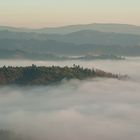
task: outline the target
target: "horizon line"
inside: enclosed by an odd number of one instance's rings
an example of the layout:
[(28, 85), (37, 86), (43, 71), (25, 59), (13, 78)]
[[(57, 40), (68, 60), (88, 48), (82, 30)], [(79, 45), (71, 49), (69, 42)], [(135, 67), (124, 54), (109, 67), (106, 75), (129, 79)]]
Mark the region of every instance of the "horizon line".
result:
[(53, 28), (60, 28), (74, 26), (80, 26), (84, 25), (82, 26), (87, 25), (99, 24), (103, 24), (106, 25), (104, 24), (108, 25), (106, 24), (119, 25), (126, 25), (131, 26), (140, 27), (140, 25), (133, 24), (123, 23), (117, 23), (113, 22), (115, 23), (108, 22), (102, 23), (94, 22), (92, 23), (86, 23), (72, 24), (61, 25), (59, 26), (60, 25), (56, 26), (50, 26), (46, 27), (48, 26), (36, 27), (32, 27), (20, 26), (6, 25), (0, 25), (0, 27), (7, 28), (5, 27), (20, 29), (20, 28), (23, 29), (33, 29), (31, 30), (38, 29)]

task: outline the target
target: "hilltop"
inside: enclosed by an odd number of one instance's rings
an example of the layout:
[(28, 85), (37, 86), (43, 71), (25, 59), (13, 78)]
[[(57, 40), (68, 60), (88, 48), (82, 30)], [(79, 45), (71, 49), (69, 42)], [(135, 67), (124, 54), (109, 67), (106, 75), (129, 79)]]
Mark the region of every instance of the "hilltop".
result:
[(116, 74), (108, 73), (101, 70), (91, 69), (85, 68), (75, 65), (72, 66), (74, 67), (70, 67), (64, 66), (66, 67), (52, 66), (48, 67), (42, 66), (38, 67), (35, 65), (31, 65), (33, 66), (23, 67), (5, 67), (5, 66), (0, 68), (0, 85), (9, 85), (13, 84), (20, 85), (45, 85), (54, 84), (60, 82), (65, 79), (65, 80), (76, 79), (83, 80), (89, 78), (101, 77), (112, 78), (120, 78), (120, 76)]
[(57, 34), (66, 34), (82, 30), (94, 30), (103, 32), (107, 32), (122, 33), (131, 34), (140, 35), (140, 26), (133, 25), (129, 24), (125, 24), (111, 23), (91, 23), (89, 24), (81, 24), (73, 25), (69, 25), (58, 27), (45, 27), (37, 29), (26, 28), (20, 27), (22, 28), (18, 27), (1, 26), (0, 27), (0, 31), (5, 30), (19, 32), (33, 32), (40, 33)]

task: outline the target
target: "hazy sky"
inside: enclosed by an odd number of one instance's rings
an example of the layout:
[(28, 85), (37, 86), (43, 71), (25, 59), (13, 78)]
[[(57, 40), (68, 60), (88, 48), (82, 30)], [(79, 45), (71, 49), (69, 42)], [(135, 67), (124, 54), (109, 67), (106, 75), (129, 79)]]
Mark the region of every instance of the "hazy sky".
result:
[(140, 0), (0, 0), (0, 25), (22, 26), (35, 28), (36, 27), (58, 26), (61, 26), (70, 24), (74, 24), (95, 23), (93, 22), (100, 23), (126, 23), (131, 24), (140, 25), (140, 17), (139, 19), (140, 11)]

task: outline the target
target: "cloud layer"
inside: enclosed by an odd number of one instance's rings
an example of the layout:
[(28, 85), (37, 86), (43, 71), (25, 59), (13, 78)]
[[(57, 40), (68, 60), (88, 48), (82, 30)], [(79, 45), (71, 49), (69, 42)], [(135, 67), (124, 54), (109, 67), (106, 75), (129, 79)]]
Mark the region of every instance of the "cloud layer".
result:
[[(80, 61), (75, 62), (86, 67), (91, 67), (95, 66), (111, 72), (129, 74), (131, 78), (129, 80), (125, 81), (113, 79), (104, 79), (100, 78), (84, 81), (72, 80), (68, 82), (64, 81), (59, 85), (54, 86), (26, 87), (0, 87), (0, 129), (9, 129), (23, 136), (31, 137), (33, 139), (38, 140), (94, 140), (92, 139), (99, 140), (138, 140), (140, 137), (140, 93), (139, 95), (140, 88), (139, 84), (140, 80), (140, 74), (139, 57), (134, 59), (130, 59), (123, 61), (90, 61), (89, 63)], [(50, 65), (50, 62), (37, 62), (37, 64), (44, 65)], [(66, 65), (66, 63), (62, 62), (53, 62), (53, 64)], [(70, 66), (73, 62), (69, 62)]]

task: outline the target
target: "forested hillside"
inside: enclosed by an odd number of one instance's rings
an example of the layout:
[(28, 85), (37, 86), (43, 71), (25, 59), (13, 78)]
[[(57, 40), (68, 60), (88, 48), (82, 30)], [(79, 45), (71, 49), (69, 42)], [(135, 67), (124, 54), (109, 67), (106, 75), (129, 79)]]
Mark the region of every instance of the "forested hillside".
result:
[(99, 77), (118, 78), (119, 78), (119, 75), (114, 74), (105, 72), (100, 70), (91, 69), (83, 68), (79, 66), (74, 65), (73, 67), (66, 67), (68, 66), (62, 67), (56, 66), (46, 67), (44, 66), (38, 67), (35, 65), (31, 65), (33, 66), (23, 67), (5, 67), (0, 68), (0, 85), (7, 85), (11, 84), (24, 85), (44, 85), (53, 84), (61, 81), (65, 79), (65, 80), (76, 79), (82, 80), (88, 78)]

